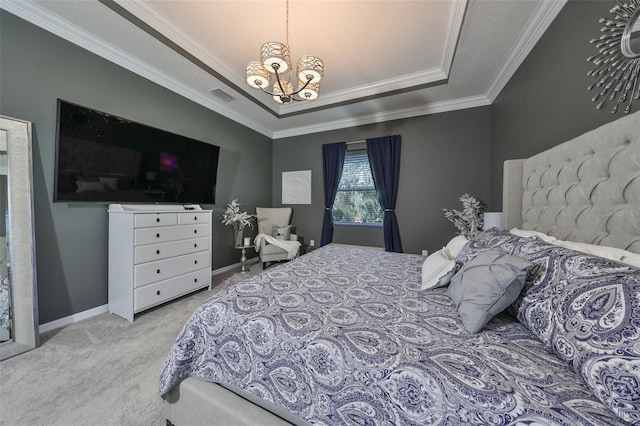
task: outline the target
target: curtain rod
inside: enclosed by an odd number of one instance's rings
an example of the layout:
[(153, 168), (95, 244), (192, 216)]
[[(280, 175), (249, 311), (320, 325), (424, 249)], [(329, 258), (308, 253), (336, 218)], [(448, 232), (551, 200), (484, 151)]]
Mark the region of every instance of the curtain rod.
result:
[(366, 140), (356, 140), (358, 141), (354, 141), (346, 142), (347, 145), (363, 143), (366, 143)]

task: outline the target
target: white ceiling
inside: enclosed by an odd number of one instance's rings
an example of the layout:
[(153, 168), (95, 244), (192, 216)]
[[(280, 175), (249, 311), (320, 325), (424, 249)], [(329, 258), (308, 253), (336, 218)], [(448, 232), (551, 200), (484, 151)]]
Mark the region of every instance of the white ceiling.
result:
[[(386, 1), (290, 0), (289, 37), (292, 62), (305, 53), (321, 57), (326, 66), (318, 100), (282, 106), (274, 102), (270, 96), (247, 86), (244, 74), (247, 61), (259, 59), (260, 45), (267, 41), (285, 41), (285, 0), (2, 0), (0, 7), (198, 103), (274, 139), (370, 123), (490, 104), (564, 5), (567, 0), (406, 0)], [(220, 89), (237, 99), (227, 103), (210, 93), (214, 89)]]

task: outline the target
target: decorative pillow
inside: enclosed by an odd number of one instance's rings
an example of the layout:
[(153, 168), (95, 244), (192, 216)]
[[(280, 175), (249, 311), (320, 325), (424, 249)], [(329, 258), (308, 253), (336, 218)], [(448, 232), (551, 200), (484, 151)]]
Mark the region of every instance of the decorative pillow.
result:
[(284, 227), (280, 227), (273, 225), (272, 230), (272, 236), (276, 238), (284, 240), (288, 240), (290, 236), (291, 232), (291, 225)]
[(450, 257), (447, 248), (442, 248), (442, 249), (428, 256), (424, 262), (422, 268), (422, 280), (421, 289), (424, 290), (448, 285), (456, 270), (456, 265), (455, 260)]
[(451, 256), (450, 259), (454, 259), (462, 249), (469, 241), (466, 237), (462, 235), (458, 235), (451, 240), (447, 243), (446, 248), (449, 255)]
[(106, 191), (106, 186), (104, 182), (94, 181), (76, 181), (77, 189), (76, 193), (80, 193), (92, 191)]
[(452, 279), (449, 289), (449, 294), (455, 305), (466, 330), (472, 333), (477, 333), (496, 315), (504, 310), (517, 298), (525, 283), (528, 269), (532, 266), (531, 262), (507, 254), (498, 250), (489, 250), (479, 254), (472, 260), (468, 261)]
[(478, 255), (478, 254), (491, 248), (499, 249), (509, 254), (514, 244), (523, 239), (506, 231), (499, 230), (496, 228), (492, 228), (477, 235), (468, 242), (459, 252), (456, 256), (456, 263), (461, 266)]
[(119, 179), (115, 177), (99, 177), (99, 181), (104, 183), (107, 189), (117, 191), (119, 190), (118, 183)]

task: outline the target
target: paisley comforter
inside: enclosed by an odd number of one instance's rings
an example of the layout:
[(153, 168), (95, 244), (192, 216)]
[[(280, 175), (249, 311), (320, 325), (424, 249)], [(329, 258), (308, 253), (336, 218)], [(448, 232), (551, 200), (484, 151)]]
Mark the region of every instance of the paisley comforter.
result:
[(287, 409), (306, 422), (324, 425), (357, 424), (397, 425), (402, 424), (516, 424), (583, 425), (625, 424), (594, 396), (586, 384), (523, 325), (507, 314), (497, 316), (478, 335), (466, 332), (445, 288), (420, 291), (422, 256), (362, 250), (330, 245), (281, 266), (275, 267), (235, 285), (211, 297), (189, 319), (171, 349), (161, 374), (160, 392), (163, 396), (177, 383), (189, 376), (236, 387)]

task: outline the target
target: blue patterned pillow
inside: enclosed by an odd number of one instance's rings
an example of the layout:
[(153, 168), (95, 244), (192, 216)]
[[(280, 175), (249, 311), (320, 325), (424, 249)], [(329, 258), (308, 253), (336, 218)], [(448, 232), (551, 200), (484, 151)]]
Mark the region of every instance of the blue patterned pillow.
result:
[(552, 351), (582, 377), (598, 398), (623, 420), (634, 423), (640, 423), (640, 269), (612, 261), (546, 243), (536, 238), (523, 238), (513, 239), (499, 231), (488, 231), (466, 246), (459, 255), (460, 260), (473, 255), (473, 251), (497, 248), (538, 265), (536, 272), (530, 275), (520, 300), (516, 302), (517, 317)]
[(479, 254), (484, 251), (491, 249), (500, 249), (506, 253), (510, 254), (513, 245), (520, 241), (522, 238), (509, 233), (509, 232), (497, 230), (495, 227), (491, 229), (481, 233), (469, 240), (465, 246), (460, 251), (456, 257), (456, 262), (459, 268), (460, 267), (477, 256)]

